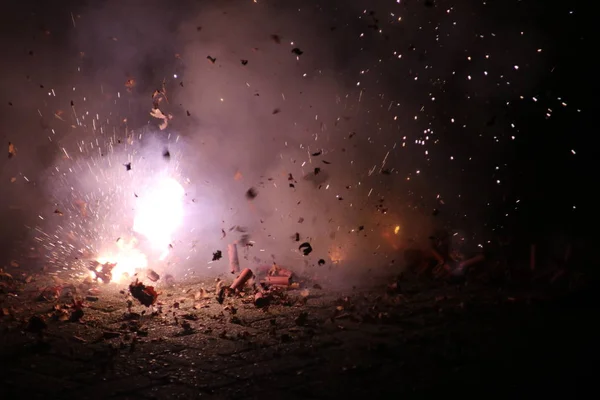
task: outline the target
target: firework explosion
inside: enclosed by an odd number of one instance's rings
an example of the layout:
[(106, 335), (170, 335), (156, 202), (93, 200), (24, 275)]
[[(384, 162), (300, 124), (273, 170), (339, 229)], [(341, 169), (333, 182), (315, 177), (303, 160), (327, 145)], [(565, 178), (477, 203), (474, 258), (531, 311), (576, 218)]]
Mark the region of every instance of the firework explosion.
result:
[[(9, 155), (1, 173), (12, 186), (6, 197), (8, 214), (19, 226), (28, 225), (54, 268), (86, 274), (86, 261), (118, 262), (115, 274), (141, 267), (172, 266), (179, 259), (189, 260), (188, 271), (212, 268), (212, 254), (239, 240), (250, 245), (240, 251), (250, 264), (270, 262), (315, 266), (320, 259), (365, 270), (365, 265), (386, 265), (408, 246), (427, 246), (433, 229), (448, 229), (458, 246), (474, 252), (493, 246), (497, 234), (519, 224), (541, 226), (523, 236), (540, 234), (545, 218), (536, 203), (552, 200), (567, 222), (580, 210), (569, 182), (557, 197), (555, 176), (564, 167), (581, 173), (581, 146), (556, 126), (569, 126), (584, 114), (571, 88), (553, 83), (563, 56), (552, 48), (555, 32), (517, 23), (538, 14), (520, 2), (517, 9), (475, 2), (337, 2), (309, 9), (301, 0), (277, 5), (266, 2), (233, 2), (216, 6), (187, 0), (176, 7), (165, 1), (152, 1), (142, 6), (103, 2), (97, 8), (83, 5), (52, 19), (42, 34), (15, 47), (11, 39), (6, 65), (7, 94), (15, 121), (4, 129)], [(309, 241), (314, 251), (305, 257), (297, 246)], [(573, 10), (557, 8), (554, 12), (562, 18), (573, 18)], [(530, 162), (533, 153), (553, 162)], [(544, 189), (531, 188), (544, 175)], [(53, 15), (49, 5), (39, 15)], [(24, 209), (15, 217), (14, 203)], [(548, 148), (548, 129), (555, 133)]]
[(144, 135), (131, 133), (122, 137), (115, 135), (104, 137), (101, 131), (91, 141), (78, 143), (75, 149), (63, 148), (63, 156), (47, 180), (52, 183), (50, 188), (56, 207), (54, 214), (60, 216), (59, 222), (48, 223), (41, 215), (42, 223), (35, 230), (39, 233), (35, 238), (47, 252), (49, 263), (61, 269), (72, 269), (81, 270), (81, 264), (95, 259), (102, 264), (109, 262), (117, 264), (112, 272), (112, 280), (118, 282), (125, 276), (131, 276), (139, 270), (166, 259), (177, 229), (183, 221), (184, 190), (179, 181), (183, 180), (178, 166), (175, 140), (167, 156), (155, 143), (144, 146)]

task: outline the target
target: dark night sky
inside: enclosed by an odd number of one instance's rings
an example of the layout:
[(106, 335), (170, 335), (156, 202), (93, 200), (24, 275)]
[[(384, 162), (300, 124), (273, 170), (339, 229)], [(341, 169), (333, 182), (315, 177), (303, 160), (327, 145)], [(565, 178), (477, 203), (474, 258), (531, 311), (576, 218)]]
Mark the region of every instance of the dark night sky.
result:
[[(407, 237), (421, 243), (433, 229), (446, 226), (469, 239), (472, 247), (493, 237), (497, 232), (522, 237), (559, 233), (583, 236), (593, 179), (593, 148), (588, 145), (595, 83), (590, 84), (593, 49), (589, 18), (577, 2), (444, 0), (308, 1), (131, 1), (13, 1), (0, 18), (0, 42), (3, 48), (0, 102), (0, 136), (17, 147), (17, 156), (0, 160), (3, 261), (33, 244), (32, 226), (39, 225), (51, 236), (56, 229), (51, 213), (58, 206), (69, 208), (71, 185), (82, 194), (97, 189), (82, 183), (88, 175), (58, 180), (53, 174), (54, 166), (68, 167), (62, 149), (97, 140), (89, 122), (78, 124), (77, 116), (98, 114), (105, 132), (148, 131), (162, 144), (169, 133), (183, 138), (181, 168), (191, 181), (188, 192), (215, 194), (206, 201), (220, 217), (207, 218), (206, 211), (189, 211), (204, 227), (207, 243), (219, 239), (221, 227), (242, 223), (252, 229), (259, 248), (273, 236), (288, 236), (298, 229), (296, 222), (300, 216), (313, 223), (303, 234), (327, 245), (362, 246), (356, 236), (339, 234), (362, 224), (374, 239), (365, 241), (365, 254), (372, 254), (381, 220), (374, 216), (381, 204), (407, 227)], [(152, 93), (165, 80), (169, 98), (165, 111), (174, 115), (166, 131), (158, 130), (156, 120), (148, 116)], [(318, 157), (307, 156), (322, 149), (322, 187), (309, 181)], [(249, 218), (244, 192), (252, 185), (260, 189)], [(281, 241), (266, 249), (267, 254), (290, 252)], [(100, 184), (105, 191), (120, 184), (113, 177)], [(294, 190), (288, 187), (289, 172), (300, 182)], [(98, 239), (88, 224), (80, 233)], [(232, 180), (237, 170), (244, 175), (243, 184)], [(124, 84), (132, 78), (136, 84), (129, 93)], [(98, 213), (114, 213), (109, 206), (100, 206)], [(186, 233), (181, 242), (198, 240)]]

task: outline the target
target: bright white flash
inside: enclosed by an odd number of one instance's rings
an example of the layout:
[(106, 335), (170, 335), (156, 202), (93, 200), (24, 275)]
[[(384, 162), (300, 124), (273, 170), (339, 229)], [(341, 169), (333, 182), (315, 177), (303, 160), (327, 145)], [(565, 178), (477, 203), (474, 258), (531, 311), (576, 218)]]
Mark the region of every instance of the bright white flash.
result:
[(161, 180), (143, 195), (138, 198), (138, 203), (134, 223), (133, 230), (138, 233), (146, 237), (156, 249), (166, 252), (176, 230), (181, 224), (183, 220), (183, 202), (185, 194), (184, 188), (175, 180), (171, 178), (166, 178)]

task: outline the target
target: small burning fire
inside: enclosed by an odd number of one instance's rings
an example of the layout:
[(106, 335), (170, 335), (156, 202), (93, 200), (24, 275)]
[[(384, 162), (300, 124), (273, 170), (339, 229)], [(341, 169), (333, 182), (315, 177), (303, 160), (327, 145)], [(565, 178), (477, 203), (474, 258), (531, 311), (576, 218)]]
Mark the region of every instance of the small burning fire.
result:
[[(154, 248), (161, 252), (160, 260), (166, 259), (174, 233), (183, 221), (183, 201), (185, 194), (183, 187), (175, 180), (171, 178), (162, 180), (154, 187), (142, 194), (138, 203), (134, 223), (133, 230), (146, 238)], [(118, 283), (132, 277), (135, 273), (148, 267), (148, 257), (137, 246), (138, 242), (134, 239), (128, 240), (118, 239), (116, 249), (108, 251), (97, 259), (96, 270), (92, 270), (92, 278), (104, 280), (106, 276), (110, 276), (110, 282)], [(103, 266), (107, 266), (110, 271), (103, 271)]]
[[(138, 242), (134, 239), (127, 241), (120, 238), (117, 242), (117, 249), (112, 253), (110, 252), (103, 256), (97, 259), (98, 263), (102, 266), (107, 263), (115, 265), (114, 266), (111, 271), (111, 282), (118, 283), (133, 276), (137, 271), (142, 270), (148, 267), (148, 261), (146, 255), (136, 248)], [(92, 271), (94, 280), (98, 278), (98, 271)]]

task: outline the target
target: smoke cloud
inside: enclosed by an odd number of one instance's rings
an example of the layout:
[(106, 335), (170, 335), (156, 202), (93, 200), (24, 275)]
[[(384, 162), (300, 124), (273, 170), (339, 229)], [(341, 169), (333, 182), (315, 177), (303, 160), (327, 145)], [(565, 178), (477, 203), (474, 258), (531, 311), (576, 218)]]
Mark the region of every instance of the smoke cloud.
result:
[[(1, 60), (5, 101), (3, 139), (16, 144), (17, 156), (2, 162), (1, 178), (7, 188), (1, 203), (4, 220), (14, 227), (24, 227), (19, 238), (12, 229), (2, 231), (7, 259), (44, 245), (58, 267), (70, 264), (79, 250), (100, 251), (100, 244), (130, 232), (137, 190), (152, 183), (153, 174), (170, 171), (186, 188), (185, 222), (174, 238), (172, 264), (155, 266), (183, 276), (227, 273), (226, 260), (212, 263), (212, 254), (234, 240), (251, 240), (243, 252), (248, 267), (276, 262), (300, 273), (316, 276), (344, 274), (347, 284), (367, 274), (389, 273), (402, 266), (402, 250), (425, 245), (434, 230), (445, 227), (459, 233), (460, 243), (474, 250), (490, 231), (488, 203), (499, 204), (503, 192), (497, 188), (508, 143), (519, 130), (511, 128), (511, 109), (507, 105), (516, 93), (530, 97), (548, 61), (542, 56), (531, 58), (546, 37), (538, 30), (520, 36), (512, 21), (474, 2), (445, 7), (447, 2), (391, 1), (332, 1), (322, 5), (298, 1), (174, 1), (76, 2), (53, 9), (40, 5), (32, 16), (25, 7), (15, 13), (30, 23), (19, 26), (2, 24), (2, 29), (23, 39), (0, 39), (11, 56)], [(170, 118), (165, 130), (158, 127), (164, 121), (150, 116), (155, 90), (162, 91), (159, 109)], [(297, 248), (302, 242), (310, 242), (314, 251), (306, 257)], [(80, 222), (82, 201), (93, 215)], [(73, 242), (72, 250), (56, 252), (56, 248)], [(250, 200), (246, 194), (253, 187), (258, 195)], [(75, 228), (81, 241), (68, 238)]]

